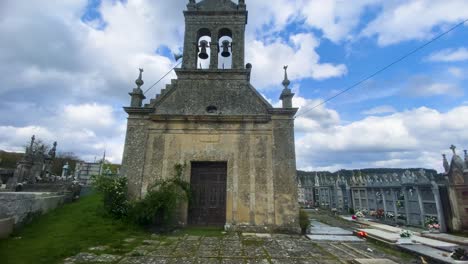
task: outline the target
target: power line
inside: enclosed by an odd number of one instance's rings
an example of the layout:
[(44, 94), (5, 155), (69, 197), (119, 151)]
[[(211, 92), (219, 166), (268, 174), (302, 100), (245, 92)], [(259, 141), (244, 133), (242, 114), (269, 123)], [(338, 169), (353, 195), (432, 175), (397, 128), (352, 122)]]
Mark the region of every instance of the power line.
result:
[(330, 101), (339, 96), (360, 85), (370, 79), (390, 68), (396, 64), (406, 59), (412, 55), (423, 49), (427, 46), (431, 44), (449, 33), (453, 31), (467, 22), (468, 22), (468, 18), (462, 22), (458, 24), (427, 42), (408, 53), (396, 60), (386, 66), (382, 68), (365, 78), (361, 80), (347, 88), (332, 96), (322, 102), (307, 110), (302, 112), (296, 116), (296, 118), (301, 116)]
[(147, 89), (144, 93), (145, 94), (155, 86), (167, 76), (178, 66), (183, 62), (181, 61), (178, 63), (168, 72), (155, 83)]

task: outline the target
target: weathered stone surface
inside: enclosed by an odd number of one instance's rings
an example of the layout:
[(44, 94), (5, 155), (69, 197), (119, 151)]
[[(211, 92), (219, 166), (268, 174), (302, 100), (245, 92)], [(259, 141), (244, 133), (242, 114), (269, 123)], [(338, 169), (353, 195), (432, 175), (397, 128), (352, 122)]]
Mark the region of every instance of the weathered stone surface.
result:
[(0, 192), (0, 217), (10, 217), (14, 218), (15, 225), (21, 224), (29, 217), (35, 214), (42, 214), (54, 209), (66, 202), (66, 195), (59, 195), (55, 193), (38, 193), (16, 192)]
[[(244, 39), (247, 14), (244, 4), (235, 5), (235, 9), (227, 12), (234, 4), (230, 1), (207, 1), (196, 4), (192, 2), (185, 13), (186, 25), (183, 67), (176, 70), (177, 79), (171, 81), (159, 95), (143, 107), (130, 107), (125, 109), (129, 115), (121, 174), (129, 178), (129, 195), (135, 199), (141, 198), (156, 180), (175, 177), (174, 167), (179, 164), (188, 166), (183, 171), (183, 179), (190, 183), (191, 171), (191, 162), (227, 162), (226, 198), (221, 200), (226, 204), (225, 215), (225, 228), (231, 230), (248, 230), (256, 232), (270, 232), (274, 231), (299, 232), (296, 178), (296, 165), (294, 143), (294, 118), (297, 108), (274, 108), (250, 84), (251, 67), (244, 66)], [(230, 49), (232, 55), (232, 69), (218, 69), (216, 49), (221, 37), (231, 37), (233, 45)], [(202, 36), (211, 36), (212, 54), (209, 69), (197, 69), (198, 50), (193, 47)], [(187, 205), (182, 205), (177, 218), (179, 225), (186, 225), (188, 221)]]

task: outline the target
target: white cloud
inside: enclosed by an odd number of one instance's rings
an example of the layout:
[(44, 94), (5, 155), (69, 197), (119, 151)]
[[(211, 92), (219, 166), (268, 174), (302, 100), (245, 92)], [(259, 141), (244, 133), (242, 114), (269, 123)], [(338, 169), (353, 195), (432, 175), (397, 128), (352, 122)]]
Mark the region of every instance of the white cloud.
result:
[(464, 94), (463, 90), (456, 84), (452, 83), (437, 83), (439, 82), (431, 83), (422, 83), (415, 81), (411, 83), (411, 86), (404, 92), (411, 96), (418, 97), (442, 96), (450, 96), (455, 97), (460, 96)]
[[(321, 80), (329, 78), (344, 76), (347, 72), (347, 67), (342, 64), (321, 63), (319, 54), (315, 50), (320, 44), (318, 40), (311, 34), (298, 34), (290, 37), (290, 44), (277, 40), (272, 43), (266, 44), (258, 40), (254, 41), (247, 46), (247, 60), (251, 61), (253, 65), (252, 76), (252, 82), (259, 88), (263, 88), (272, 85), (279, 87), (283, 79), (283, 65), (289, 65), (288, 73), (291, 80), (297, 80), (307, 78), (311, 78)], [(275, 76), (278, 78), (271, 78)]]
[(384, 46), (398, 43), (403, 41), (416, 40), (427, 40), (434, 36), (450, 25), (461, 22), (468, 17), (468, 10), (465, 0), (412, 0), (408, 1), (389, 1), (384, 3), (382, 13), (374, 20), (366, 26), (361, 35), (369, 37), (376, 35), (379, 45)]
[(426, 58), (427, 60), (435, 62), (453, 62), (464, 61), (468, 60), (468, 49), (463, 47), (455, 49), (446, 49), (439, 51), (433, 53)]
[(319, 29), (323, 32), (325, 37), (335, 42), (338, 42), (342, 40), (352, 40), (354, 37), (354, 31), (359, 24), (361, 16), (362, 16), (366, 8), (382, 2), (381, 0), (366, 0), (352, 1), (330, 0), (325, 1), (303, 1), (303, 5), (299, 11), (305, 19), (306, 25)]
[(367, 115), (375, 115), (384, 114), (393, 113), (397, 112), (395, 108), (391, 106), (387, 105), (382, 105), (384, 106), (379, 106), (363, 111), (362, 114)]
[(303, 168), (308, 167), (313, 169), (326, 167), (341, 168), (386, 167), (421, 167), (441, 169), (440, 153), (447, 152), (451, 143), (464, 147), (468, 147), (468, 136), (466, 132), (468, 128), (468, 120), (461, 117), (468, 115), (468, 107), (461, 106), (444, 113), (424, 107), (380, 117), (370, 117), (344, 125), (335, 126), (327, 130), (317, 131), (312, 130), (296, 140), (296, 149), (298, 157), (298, 167)]
[(101, 105), (94, 103), (95, 104), (66, 105), (60, 112), (43, 117), (34, 122), (41, 125), (31, 126), (0, 126), (0, 149), (12, 151), (23, 151), (23, 146), (26, 145), (33, 133), (37, 137), (49, 143), (54, 141), (58, 141), (58, 152), (68, 152), (72, 151), (80, 157), (88, 161), (92, 161), (94, 156), (100, 155), (107, 149), (107, 158), (114, 162), (120, 162), (122, 157), (123, 147), (126, 127), (125, 123), (125, 119), (119, 117), (110, 105)]

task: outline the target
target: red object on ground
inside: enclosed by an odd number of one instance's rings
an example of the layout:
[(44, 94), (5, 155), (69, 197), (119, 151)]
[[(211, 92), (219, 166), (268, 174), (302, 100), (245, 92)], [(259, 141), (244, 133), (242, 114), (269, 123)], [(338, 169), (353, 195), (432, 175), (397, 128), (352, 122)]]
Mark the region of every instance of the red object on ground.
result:
[(356, 220), (357, 218), (354, 214), (352, 217), (353, 220)]
[(367, 233), (363, 231), (359, 231), (358, 233), (357, 231), (357, 236), (363, 238), (367, 237)]

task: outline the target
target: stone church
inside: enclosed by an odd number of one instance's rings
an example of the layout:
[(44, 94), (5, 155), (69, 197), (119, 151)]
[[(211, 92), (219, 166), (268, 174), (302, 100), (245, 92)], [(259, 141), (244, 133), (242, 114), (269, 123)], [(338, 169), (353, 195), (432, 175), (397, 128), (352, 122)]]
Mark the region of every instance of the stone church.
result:
[(263, 232), (277, 231), (298, 232), (298, 210), (294, 137), (294, 116), (298, 109), (292, 107), (293, 94), (290, 89), (285, 66), (284, 88), (280, 96), (283, 104), (282, 108), (275, 108), (260, 95), (250, 83), (252, 65), (244, 63), (245, 39), (245, 29), (248, 17), (245, 1), (241, 0), (236, 4), (229, 0), (208, 0), (200, 1), (190, 0), (185, 11), (185, 35), (182, 67), (175, 69), (177, 79), (171, 81), (161, 93), (144, 105), (142, 71), (131, 94), (131, 106), (123, 108), (129, 114), (121, 174), (128, 178), (129, 194), (134, 200), (144, 196), (148, 188), (155, 180), (175, 177), (175, 166), (183, 167), (183, 179), (190, 183), (194, 196), (190, 203), (181, 207), (178, 222), (183, 225), (221, 226), (228, 230), (237, 230)]

